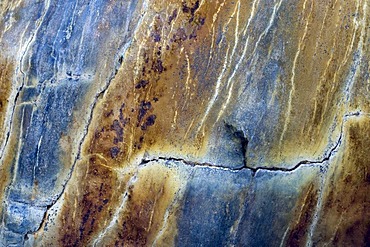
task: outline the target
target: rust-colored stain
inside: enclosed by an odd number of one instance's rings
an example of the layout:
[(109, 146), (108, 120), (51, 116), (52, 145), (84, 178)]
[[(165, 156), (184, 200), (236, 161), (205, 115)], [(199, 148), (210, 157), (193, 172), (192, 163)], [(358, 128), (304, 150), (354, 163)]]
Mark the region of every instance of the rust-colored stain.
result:
[[(44, 243), (48, 246), (52, 246), (59, 239), (60, 246), (84, 246), (88, 243), (95, 237), (96, 233), (107, 227), (107, 219), (113, 215), (115, 207), (113, 207), (122, 195), (118, 193), (125, 187), (125, 178), (133, 174), (129, 173), (122, 177), (118, 177), (116, 172), (105, 166), (105, 160), (97, 156), (91, 156), (88, 159), (81, 161), (76, 169), (77, 178), (79, 182), (72, 186), (65, 194), (63, 200), (64, 202), (60, 210), (61, 216), (57, 220), (44, 227), (53, 234), (50, 238), (46, 238)], [(59, 228), (60, 224), (64, 227)], [(58, 226), (55, 228), (55, 223)]]
[[(226, 99), (227, 92), (225, 86), (219, 89), (216, 83), (221, 73), (232, 74), (232, 68), (227, 64), (223, 73), (223, 64), (232, 51), (237, 26), (247, 22), (252, 13), (251, 2), (239, 3), (240, 7), (231, 1), (202, 2), (196, 1), (169, 1), (164, 8), (162, 1), (152, 1), (151, 5), (154, 11), (147, 13), (122, 61), (122, 65), (107, 91), (97, 103), (82, 153), (83, 161), (77, 162), (75, 174), (67, 188), (62, 209), (57, 220), (63, 227), (60, 240), (61, 245), (85, 245), (95, 241), (104, 241), (106, 246), (147, 246), (152, 244), (161, 227), (165, 211), (173, 199), (177, 187), (170, 182), (173, 174), (161, 166), (155, 166), (138, 169), (134, 161), (146, 152), (160, 154), (170, 150), (172, 155), (185, 155), (197, 158), (205, 154), (211, 129), (218, 118), (219, 110)], [(285, 110), (281, 111), (280, 131), (268, 155), (278, 162), (298, 155), (310, 154), (327, 146), (327, 136), (339, 134), (339, 127), (329, 134), (334, 116), (340, 122), (344, 114), (344, 103), (339, 100), (346, 85), (342, 83), (345, 79), (355, 50), (347, 47), (358, 45), (361, 32), (345, 17), (354, 11), (356, 6), (336, 1), (317, 2), (311, 1), (299, 1), (290, 13), (280, 13), (282, 19), (287, 19), (286, 15), (294, 15), (298, 21), (294, 24), (279, 22), (280, 28), (275, 35), (284, 35), (291, 38), (285, 48), (288, 56), (281, 64), (286, 70), (286, 74), (280, 74), (280, 80), (288, 90), (284, 94), (278, 93), (276, 97), (282, 100)], [(292, 223), (285, 242), (290, 246), (302, 246), (307, 240), (309, 228), (312, 224), (319, 193), (313, 184), (302, 192), (302, 197), (297, 204), (296, 221)], [(218, 48), (212, 48), (215, 42), (220, 42)], [(219, 94), (209, 106), (217, 90)], [(220, 40), (216, 40), (219, 35), (225, 35)], [(242, 82), (236, 80), (235, 88)], [(237, 103), (231, 98), (230, 105)], [(347, 175), (346, 180), (351, 182), (351, 177)], [(236, 88), (230, 92), (236, 95)], [(115, 211), (123, 205), (120, 212)], [(248, 54), (253, 57), (253, 50)], [(77, 187), (79, 192), (73, 193)], [(117, 221), (112, 223), (112, 217)], [(351, 146), (354, 151), (358, 148)]]
[[(174, 170), (164, 167), (159, 164), (154, 164), (140, 169), (136, 177), (137, 181), (129, 185), (127, 191), (125, 209), (120, 213), (117, 224), (113, 231), (109, 232), (99, 243), (103, 243), (109, 246), (150, 246), (154, 244), (160, 245), (162, 238), (160, 230), (165, 227), (166, 221), (166, 211), (171, 209), (171, 204), (179, 191), (181, 184), (181, 180)], [(172, 233), (172, 242), (176, 234), (176, 226), (171, 229), (167, 229), (167, 234)], [(109, 236), (113, 240), (109, 242)], [(154, 172), (158, 176), (153, 176)]]
[[(1, 57), (0, 58), (0, 148), (6, 140), (7, 136), (6, 135), (6, 121), (5, 123), (6, 117), (7, 109), (12, 88), (12, 82), (14, 70), (14, 66), (12, 62)], [(0, 164), (0, 198), (4, 197), (6, 190), (6, 186), (8, 183), (11, 176), (11, 162), (16, 156), (16, 150), (13, 149), (9, 151), (9, 155), (5, 158), (3, 160)], [(4, 208), (0, 207), (0, 214), (3, 209)]]
[[(107, 87), (94, 104), (89, 122), (86, 136), (76, 141), (73, 133), (84, 128), (79, 118), (80, 108), (76, 107), (70, 129), (59, 135), (61, 169), (59, 179), (68, 181), (62, 195), (35, 235), (35, 242), (47, 246), (156, 246), (174, 246), (176, 241), (178, 200), (186, 185), (186, 176), (163, 161), (171, 158), (187, 166), (204, 165), (211, 169), (229, 169), (226, 164), (208, 164), (207, 157), (214, 155), (211, 148), (229, 119), (247, 126), (232, 126), (243, 138), (243, 150), (248, 167), (242, 169), (268, 169), (272, 172), (296, 172), (287, 170), (299, 161), (317, 167), (322, 160), (322, 186), (309, 181), (298, 185), (302, 189), (296, 203), (295, 210), (283, 241), (286, 246), (323, 245), (364, 246), (370, 242), (370, 199), (369, 149), (370, 145), (369, 96), (369, 48), (369, 14), (364, 1), (310, 0), (291, 1), (288, 5), (283, 1), (233, 1), (229, 0), (199, 1), (153, 0), (141, 5), (141, 16), (125, 54), (119, 60), (119, 68)], [(6, 193), (21, 140), (21, 123), (27, 102), (15, 102), (11, 136), (0, 167), (1, 198)], [(0, 57), (0, 142), (4, 141), (6, 111), (12, 87), (14, 66), (10, 60)], [(92, 35), (97, 35), (110, 27), (109, 20), (102, 20)], [(260, 104), (271, 110), (277, 104), (276, 111), (264, 112), (256, 118), (253, 111)], [(99, 86), (93, 85), (79, 105), (84, 105)], [(114, 15), (114, 0), (101, 16)], [(251, 136), (244, 136), (248, 124), (257, 129)], [(265, 70), (273, 62), (278, 69), (272, 80), (273, 71)], [(31, 202), (38, 195), (38, 185), (36, 177)], [(79, 140), (83, 140), (81, 151), (75, 161), (73, 157), (77, 154)], [(257, 140), (252, 155), (247, 144)], [(104, 62), (98, 61), (101, 70), (106, 69)], [(273, 87), (265, 92), (261, 88)], [(66, 176), (70, 168), (72, 177)]]
[(348, 120), (345, 126), (347, 131), (344, 140), (343, 148), (340, 150), (331, 167), (325, 190), (322, 208), (318, 222), (316, 234), (314, 236), (315, 244), (320, 245), (327, 244), (331, 245), (352, 246), (365, 246), (369, 243), (370, 237), (369, 233), (370, 219), (370, 212), (368, 209), (370, 206), (370, 199), (369, 195), (370, 187), (370, 177), (368, 151), (370, 144), (370, 121), (368, 117), (360, 117)]
[[(338, 124), (333, 130), (333, 122), (340, 121), (345, 113), (344, 109), (346, 104), (343, 100), (343, 92), (346, 86), (346, 78), (351, 69), (351, 65), (358, 47), (362, 45), (360, 41), (361, 31), (347, 15), (356, 11), (357, 6), (349, 2), (331, 1), (300, 1), (292, 12), (282, 13), (282, 15), (294, 15), (297, 22), (293, 23), (282, 23), (283, 27), (280, 32), (284, 32), (284, 36), (292, 38), (286, 47), (288, 55), (283, 65), (287, 70), (288, 74), (282, 76), (281, 80), (288, 89), (289, 93), (281, 95), (281, 100), (286, 102), (280, 124), (280, 133), (277, 137), (278, 141), (271, 146), (270, 154), (277, 162), (286, 161), (295, 156), (309, 157), (314, 153), (320, 152), (327, 147), (327, 140), (331, 137), (338, 138), (340, 128)], [(363, 12), (362, 18), (367, 18)]]
[(5, 128), (4, 123), (5, 125), (5, 119), (8, 103), (12, 87), (12, 82), (14, 70), (14, 67), (11, 61), (7, 61), (6, 59), (0, 57), (0, 131), (0, 143), (1, 143), (5, 140), (6, 136), (5, 135)]
[[(104, 246), (146, 246), (156, 243), (156, 244), (173, 242), (176, 235), (177, 228), (167, 229), (166, 234), (159, 231), (168, 227), (163, 219), (171, 215), (165, 215), (168, 210), (173, 214), (177, 205), (172, 205), (179, 192), (182, 181), (174, 168), (167, 168), (160, 164), (153, 163), (127, 172), (118, 176), (116, 172), (105, 166), (104, 161), (97, 157), (92, 157), (87, 161), (81, 163), (81, 167), (76, 170), (79, 183), (75, 186), (71, 186), (64, 196), (62, 208), (57, 219), (45, 227), (44, 245), (51, 246), (57, 241), (62, 246), (83, 246), (95, 244), (104, 244)], [(63, 230), (58, 228), (63, 224)]]
[(204, 143), (206, 135), (203, 130), (198, 132), (199, 124), (207, 102), (212, 93), (208, 85), (202, 85), (204, 78), (198, 78), (205, 75), (207, 80), (214, 78), (212, 69), (204, 75), (198, 75), (206, 65), (206, 61), (198, 68), (194, 67), (196, 56), (199, 52), (207, 56), (209, 51), (205, 48), (211, 42), (208, 30), (212, 22), (212, 17), (217, 10), (218, 4), (204, 3), (201, 7), (198, 1), (194, 3), (169, 3), (168, 9), (145, 19), (144, 23), (135, 35), (135, 46), (131, 47), (127, 53), (122, 66), (103, 99), (97, 108), (93, 134), (89, 140), (90, 144), (86, 149), (88, 153), (101, 153), (109, 160), (111, 166), (122, 166), (136, 154), (144, 150), (159, 150), (164, 152), (168, 149), (176, 150), (180, 153), (198, 155), (204, 152)]
[(297, 209), (295, 213), (295, 217), (293, 217), (293, 221), (289, 229), (289, 234), (288, 232), (287, 238), (285, 242), (286, 246), (306, 246), (308, 236), (310, 227), (314, 219), (315, 215), (314, 215), (318, 199), (318, 191), (315, 184), (309, 184), (306, 189), (302, 189), (301, 195), (302, 195), (297, 204)]

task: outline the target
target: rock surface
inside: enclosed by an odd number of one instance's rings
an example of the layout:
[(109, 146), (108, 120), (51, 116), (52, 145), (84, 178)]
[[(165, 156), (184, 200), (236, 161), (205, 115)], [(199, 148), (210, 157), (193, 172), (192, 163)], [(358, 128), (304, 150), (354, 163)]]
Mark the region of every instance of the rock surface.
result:
[(1, 246), (370, 246), (370, 3), (366, 0), (347, 1), (339, 0), (250, 0), (243, 1), (215, 0), (169, 0), (86, 1), (82, 0), (8, 1), (0, 2), (0, 146)]

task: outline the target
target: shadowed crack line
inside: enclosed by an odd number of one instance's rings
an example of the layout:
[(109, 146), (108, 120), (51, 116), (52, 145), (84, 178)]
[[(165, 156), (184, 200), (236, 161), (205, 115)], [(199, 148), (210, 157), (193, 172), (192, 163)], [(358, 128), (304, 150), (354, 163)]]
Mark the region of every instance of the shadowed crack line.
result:
[[(89, 128), (92, 121), (94, 110), (100, 97), (106, 92), (110, 85), (112, 80), (115, 78), (118, 72), (118, 67), (115, 71), (115, 72), (108, 81), (108, 82), (105, 86), (100, 92), (96, 94), (94, 101), (92, 104), (92, 105), (89, 117), (86, 125), (83, 132), (83, 136), (79, 143), (78, 147), (78, 151), (76, 157), (72, 166), (71, 171), (67, 179), (66, 184), (67, 184), (70, 179), (74, 169), (76, 163), (80, 158), (81, 153), (82, 145), (87, 135), (88, 131)], [(120, 64), (119, 67), (122, 63), (122, 57), (120, 57), (119, 60)]]
[(86, 125), (84, 129), (82, 138), (79, 143), (78, 146), (78, 150), (76, 156), (72, 165), (70, 171), (64, 184), (62, 187), (62, 190), (51, 203), (47, 205), (46, 211), (45, 211), (43, 219), (40, 224), (37, 230), (35, 231), (30, 231), (26, 233), (24, 237), (26, 237), (28, 233), (29, 234), (33, 234), (39, 231), (40, 230), (47, 219), (48, 212), (51, 207), (57, 203), (64, 193), (67, 186), (67, 185), (72, 177), (73, 172), (77, 162), (80, 159), (81, 155), (82, 145), (86, 138), (88, 131), (89, 128), (91, 124), (93, 117), (94, 110), (100, 97), (106, 92), (110, 85), (112, 81), (116, 76), (123, 62), (123, 56), (125, 55), (121, 55), (118, 59), (118, 64), (112, 76), (111, 76), (106, 84), (102, 90), (96, 94), (94, 101), (92, 105), (89, 117)]
[(358, 117), (370, 117), (370, 113), (366, 113), (361, 111), (357, 111), (355, 112), (350, 112), (344, 115), (345, 118)]
[(142, 166), (152, 162), (167, 161), (180, 162), (191, 167), (202, 168), (200, 167), (206, 168), (223, 170), (232, 172), (236, 172), (244, 170), (249, 170), (252, 172), (252, 176), (256, 175), (257, 171), (261, 170), (265, 171), (282, 172), (292, 172), (298, 169), (302, 166), (320, 166), (324, 163), (330, 160), (335, 153), (336, 153), (342, 142), (343, 132), (342, 128), (337, 142), (324, 158), (320, 160), (316, 161), (304, 160), (299, 162), (295, 165), (287, 168), (283, 167), (250, 167), (246, 165), (242, 167), (234, 168), (228, 167), (226, 166), (213, 164), (205, 162), (201, 162), (191, 161), (180, 158), (159, 156), (159, 157), (148, 159), (143, 159), (139, 165)]
[(33, 234), (39, 231), (46, 222), (49, 217), (49, 213), (48, 215), (49, 209), (54, 205), (52, 204), (47, 206), (45, 211), (43, 215), (43, 217), (39, 225), (35, 231), (30, 230), (25, 233), (24, 238), (23, 236), (24, 241), (27, 240), (28, 237), (26, 236), (29, 234)]
[(10, 117), (9, 122), (9, 128), (6, 134), (5, 140), (3, 146), (1, 147), (0, 154), (0, 163), (5, 155), (10, 136), (12, 129), (13, 122), (15, 110), (17, 106), (17, 102), (20, 95), (25, 85), (26, 74), (25, 73), (22, 68), (25, 56), (35, 39), (46, 15), (50, 1), (46, 1), (44, 10), (42, 14), (36, 21), (36, 26), (34, 31), (30, 36), (27, 43), (26, 44), (22, 54), (20, 57), (19, 62), (19, 72), (22, 74), (21, 83), (19, 86), (16, 90), (17, 90), (11, 109)]
[[(119, 69), (123, 65), (125, 55), (133, 40), (129, 38), (122, 48), (122, 52), (119, 53), (117, 61), (117, 65), (115, 66), (115, 70), (110, 77), (102, 90), (95, 95), (94, 101), (91, 105), (91, 109), (85, 128), (84, 128), (82, 137), (78, 145), (78, 148), (76, 156), (70, 170), (59, 194), (55, 196), (55, 198), (51, 203), (47, 205), (47, 208), (43, 219), (40, 224), (40, 227), (35, 231), (31, 231), (27, 234), (34, 234), (39, 231), (47, 218), (48, 213), (49, 209), (55, 205), (60, 199), (64, 193), (67, 186), (72, 177), (73, 172), (77, 162), (80, 158), (81, 155), (82, 145), (85, 140), (88, 133), (88, 130), (91, 124), (95, 108), (100, 97), (104, 96), (105, 93), (109, 87), (112, 81), (118, 73)], [(131, 30), (127, 28), (126, 32)]]
[(159, 157), (148, 159), (142, 159), (141, 164), (140, 162), (139, 166), (144, 166), (149, 163), (154, 162), (165, 161), (180, 162), (186, 165), (193, 167), (201, 167), (214, 169), (225, 170), (233, 172), (238, 171), (245, 169), (245, 167), (236, 168), (232, 168), (224, 166), (212, 164), (204, 162), (204, 163), (194, 161), (190, 161), (180, 158), (171, 157), (167, 157), (159, 156)]
[(251, 169), (256, 172), (256, 171), (261, 170), (279, 171), (284, 172), (290, 172), (295, 170), (304, 165), (321, 165), (325, 162), (330, 160), (334, 154), (335, 153), (336, 153), (339, 148), (340, 144), (341, 146), (343, 133), (341, 130), (341, 132), (337, 142), (336, 143), (333, 147), (323, 159), (316, 161), (308, 160), (304, 160), (299, 162), (295, 165), (291, 167), (287, 168), (281, 167), (268, 167), (270, 168), (264, 167), (259, 167), (253, 168), (248, 167), (246, 168)]
[(24, 86), (24, 83), (22, 83), (20, 87), (17, 90), (17, 92), (14, 99), (14, 103), (13, 105), (11, 115), (10, 113), (9, 129), (6, 134), (4, 145), (2, 150), (1, 151), (0, 157), (0, 161), (2, 160), (4, 155), (5, 155), (6, 149), (7, 146), (9, 141), (10, 135), (12, 128), (13, 121), (15, 110), (20, 93), (22, 90)]

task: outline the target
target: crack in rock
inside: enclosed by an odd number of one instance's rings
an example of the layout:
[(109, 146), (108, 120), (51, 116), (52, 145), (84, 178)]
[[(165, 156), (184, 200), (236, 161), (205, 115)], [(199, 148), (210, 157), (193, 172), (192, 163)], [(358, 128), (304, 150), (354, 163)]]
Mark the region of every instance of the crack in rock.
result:
[(23, 237), (24, 242), (25, 241), (29, 238), (28, 237), (27, 235), (32, 234), (34, 234), (41, 230), (41, 228), (42, 228), (44, 224), (45, 226), (47, 219), (48, 221), (49, 216), (48, 211), (49, 213), (49, 209), (55, 204), (52, 204), (47, 206), (45, 211), (43, 215), (43, 217), (39, 225), (35, 231), (30, 230), (25, 233)]
[(203, 167), (207, 168), (224, 170), (233, 172), (238, 171), (245, 169), (246, 169), (246, 167), (234, 168), (218, 165), (213, 164), (204, 162), (189, 161), (181, 158), (169, 157), (159, 156), (159, 157), (148, 159), (143, 158), (139, 165), (139, 166), (143, 166), (149, 163), (154, 162), (165, 161), (180, 162), (188, 166), (195, 167)]
[(247, 167), (247, 153), (249, 140), (248, 139), (245, 132), (244, 131), (239, 129), (233, 125), (229, 123), (225, 122), (225, 126), (234, 136), (236, 138), (240, 141), (241, 151), (242, 149), (243, 161), (243, 166), (246, 167)]
[[(298, 169), (302, 166), (321, 166), (326, 162), (330, 160), (337, 151), (342, 143), (343, 133), (343, 122), (342, 124), (340, 134), (338, 139), (334, 146), (330, 150), (326, 156), (322, 159), (317, 161), (305, 160), (299, 162), (295, 165), (287, 168), (283, 167), (250, 167), (245, 164), (245, 167), (235, 168), (231, 168), (226, 166), (213, 164), (205, 162), (190, 161), (180, 158), (159, 156), (159, 157), (148, 159), (143, 158), (139, 166), (145, 165), (151, 162), (166, 161), (180, 162), (186, 165), (193, 167), (203, 167), (212, 169), (216, 169), (234, 172), (237, 172), (243, 170), (249, 170), (252, 172), (252, 176), (256, 175), (257, 171), (262, 170), (266, 171), (281, 172), (292, 172)], [(358, 115), (353, 115), (356, 116)]]
[(357, 117), (370, 117), (370, 113), (366, 113), (361, 111), (361, 110), (354, 112), (350, 112), (344, 115), (345, 118), (348, 119), (346, 118)]
[(25, 234), (25, 238), (28, 234), (34, 234), (38, 232), (42, 227), (42, 226), (47, 219), (47, 216), (50, 208), (54, 206), (60, 199), (64, 193), (67, 186), (72, 177), (73, 172), (77, 162), (80, 159), (81, 155), (82, 145), (88, 133), (88, 130), (91, 124), (93, 117), (94, 110), (100, 97), (107, 91), (112, 81), (116, 76), (123, 62), (123, 56), (125, 55), (121, 55), (118, 59), (118, 65), (117, 65), (113, 74), (108, 80), (108, 81), (102, 90), (96, 94), (94, 101), (92, 105), (89, 117), (86, 125), (83, 131), (83, 135), (78, 145), (78, 150), (76, 156), (72, 165), (70, 171), (64, 184), (61, 191), (51, 203), (47, 205), (46, 210), (44, 214), (43, 220), (41, 222), (37, 230), (35, 231), (30, 231)]
[(2, 160), (5, 155), (11, 132), (12, 132), (12, 127), (14, 116), (15, 110), (17, 106), (17, 102), (20, 95), (25, 85), (25, 78), (27, 77), (25, 72), (24, 72), (22, 68), (24, 61), (25, 56), (33, 42), (34, 42), (39, 30), (39, 29), (42, 25), (43, 20), (45, 17), (48, 8), (45, 8), (43, 14), (37, 19), (36, 23), (35, 31), (31, 34), (29, 39), (28, 40), (25, 45), (25, 48), (22, 53), (19, 59), (19, 68), (18, 68), (21, 75), (21, 83), (16, 90), (17, 90), (15, 95), (14, 100), (12, 105), (9, 105), (10, 110), (11, 108), (11, 113), (9, 113), (10, 116), (8, 122), (8, 126), (9, 124), (8, 130), (6, 134), (5, 140), (1, 148), (0, 155), (0, 161), (3, 161)]
[(320, 160), (304, 160), (299, 162), (295, 165), (291, 167), (286, 168), (282, 167), (254, 167), (256, 168), (250, 167), (246, 167), (256, 172), (259, 170), (279, 171), (282, 172), (291, 172), (305, 165), (317, 166), (321, 165), (327, 161), (329, 161), (339, 148), (342, 142), (343, 135), (343, 131), (342, 128), (338, 139), (338, 140), (325, 157)]

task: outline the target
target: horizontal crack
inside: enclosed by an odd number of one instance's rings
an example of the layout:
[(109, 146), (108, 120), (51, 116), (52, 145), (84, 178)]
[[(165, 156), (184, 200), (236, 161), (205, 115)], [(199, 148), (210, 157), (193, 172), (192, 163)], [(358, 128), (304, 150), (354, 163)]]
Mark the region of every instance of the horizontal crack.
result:
[(249, 167), (249, 169), (251, 169), (255, 171), (260, 170), (280, 171), (283, 172), (290, 172), (295, 170), (304, 165), (321, 165), (325, 162), (329, 160), (330, 160), (333, 155), (338, 149), (340, 145), (342, 142), (342, 138), (343, 134), (342, 129), (338, 140), (334, 146), (329, 152), (327, 156), (326, 155), (323, 159), (316, 161), (308, 160), (304, 160), (299, 162), (295, 165), (292, 167), (287, 168), (281, 167), (268, 167), (270, 168), (264, 167), (254, 167), (256, 168)]
[(186, 165), (193, 167), (204, 167), (208, 168), (224, 170), (233, 171), (239, 171), (245, 169), (246, 169), (246, 167), (234, 168), (232, 168), (224, 166), (216, 165), (204, 162), (205, 163), (193, 161), (189, 161), (181, 158), (167, 157), (160, 156), (160, 157), (153, 158), (151, 159), (142, 159), (141, 163), (138, 165), (140, 166), (153, 162), (163, 161), (167, 161), (180, 162)]
[(250, 170), (253, 176), (260, 170), (268, 171), (285, 172), (291, 172), (296, 170), (302, 166), (308, 165), (315, 166), (321, 166), (325, 162), (331, 159), (331, 158), (338, 149), (342, 142), (343, 131), (342, 129), (338, 140), (334, 146), (329, 152), (327, 156), (322, 159), (317, 161), (313, 161), (307, 160), (301, 161), (292, 167), (284, 168), (286, 167), (250, 167), (246, 165), (243, 167), (237, 168), (233, 168), (220, 165), (217, 165), (205, 162), (201, 162), (191, 161), (180, 158), (159, 156), (159, 157), (148, 159), (143, 159), (139, 165), (140, 166), (147, 164), (151, 162), (165, 161), (169, 161), (180, 162), (186, 165), (193, 167), (202, 167), (214, 169), (224, 170), (234, 172), (245, 170)]
[(344, 117), (345, 119), (353, 117), (370, 117), (370, 113), (366, 113), (361, 111), (358, 111), (354, 112), (350, 112), (344, 115)]
[(233, 168), (220, 165), (218, 165), (207, 163), (198, 162), (194, 161), (190, 161), (179, 158), (169, 157), (155, 157), (157, 158), (147, 159), (142, 159), (141, 164), (140, 162), (139, 166), (142, 166), (152, 162), (167, 161), (180, 162), (186, 165), (193, 167), (202, 168), (206, 168), (222, 170), (233, 172), (237, 172), (245, 170), (249, 170), (252, 172), (252, 176), (255, 176), (256, 172), (260, 170), (270, 171), (285, 172), (291, 172), (297, 169), (301, 166), (309, 164), (313, 166), (314, 165), (320, 165), (325, 161), (329, 159), (330, 158), (325, 158), (324, 161), (320, 162), (306, 161), (299, 162), (298, 164), (291, 168), (277, 167), (250, 167), (246, 166), (238, 168)]

